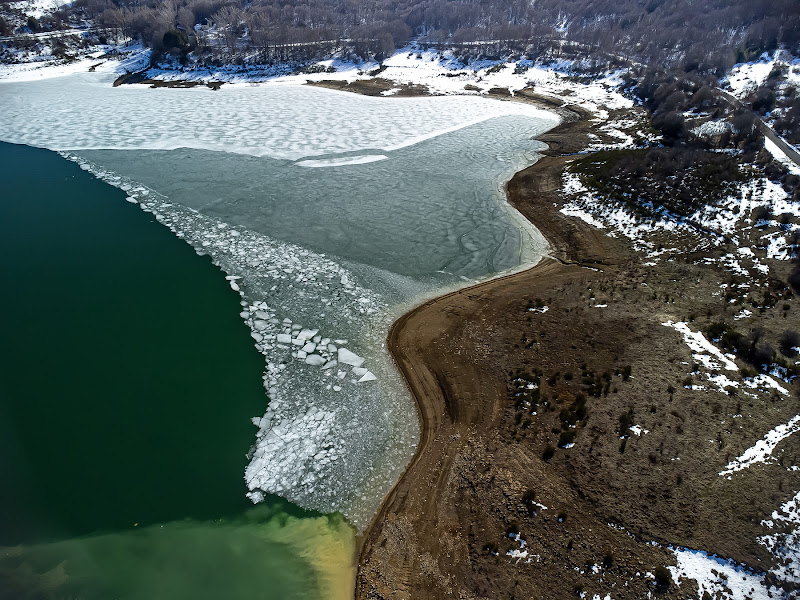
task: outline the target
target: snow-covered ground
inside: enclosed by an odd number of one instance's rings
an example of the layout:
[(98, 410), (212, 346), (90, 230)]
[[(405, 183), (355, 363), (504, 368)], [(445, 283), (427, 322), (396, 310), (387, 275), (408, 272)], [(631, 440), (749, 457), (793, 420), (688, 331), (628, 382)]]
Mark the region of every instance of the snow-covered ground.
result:
[(765, 81), (775, 65), (775, 58), (764, 53), (757, 62), (740, 63), (734, 66), (729, 75), (723, 80), (723, 84), (727, 84), (734, 95), (742, 99), (759, 86)]
[(682, 579), (687, 578), (697, 581), (701, 599), (707, 596), (724, 600), (769, 600), (786, 596), (782, 590), (765, 584), (763, 575), (756, 574), (739, 565), (702, 551), (679, 548), (674, 551), (678, 565), (669, 568), (673, 579), (680, 587)]
[(708, 369), (718, 370), (722, 367), (729, 371), (739, 371), (738, 367), (731, 359), (726, 356), (713, 344), (706, 339), (702, 332), (691, 330), (686, 322), (681, 322), (675, 323), (668, 321), (662, 325), (673, 328), (683, 335), (685, 342), (693, 352), (693, 359)]
[[(796, 249), (792, 244), (793, 235), (800, 227), (797, 223), (779, 223), (779, 216), (785, 214), (800, 218), (800, 204), (793, 202), (781, 185), (762, 176), (755, 177), (738, 185), (736, 191), (684, 218), (662, 210), (655, 218), (642, 219), (618, 203), (606, 200), (587, 188), (578, 175), (566, 169), (562, 181), (562, 192), (567, 201), (561, 209), (562, 213), (579, 218), (593, 226), (605, 229), (610, 237), (622, 236), (631, 240), (635, 249), (646, 254), (651, 261), (686, 252), (686, 246), (704, 249), (719, 245), (729, 237), (738, 247), (736, 253), (705, 259), (744, 277), (762, 278), (769, 274), (769, 266), (762, 261), (766, 259), (790, 260), (795, 256)], [(753, 211), (760, 206), (769, 209), (769, 218), (757, 222), (752, 220)], [(673, 241), (665, 247), (665, 239)]]
[(796, 175), (800, 175), (800, 167), (793, 161), (773, 142), (768, 138), (765, 137), (764, 144), (766, 150), (771, 153), (775, 160), (785, 166), (789, 172)]
[(771, 456), (781, 441), (800, 430), (800, 415), (791, 418), (788, 423), (778, 425), (767, 433), (751, 447), (728, 464), (718, 475), (730, 477), (735, 472), (741, 471), (757, 463), (764, 463), (776, 460)]
[(785, 581), (800, 583), (800, 491), (773, 512), (770, 519), (764, 520), (761, 524), (770, 529), (776, 529), (780, 530), (759, 537), (758, 541), (768, 549), (779, 561), (780, 565), (775, 571), (776, 575)]
[(660, 255), (650, 238), (653, 232), (675, 232), (687, 235), (692, 233), (692, 228), (687, 224), (666, 214), (657, 219), (643, 220), (632, 214), (620, 205), (603, 201), (583, 184), (579, 176), (567, 170), (563, 174), (562, 191), (568, 200), (560, 210), (564, 214), (578, 217), (593, 226), (606, 229), (611, 237), (622, 236), (631, 240), (635, 249), (645, 252), (652, 257)]
[(38, 19), (45, 15), (53, 12), (62, 6), (72, 4), (72, 1), (56, 0), (13, 0), (8, 3), (11, 7), (22, 11), (27, 16), (31, 16)]
[(765, 82), (772, 71), (777, 66), (787, 67), (787, 84), (796, 87), (800, 87), (800, 59), (794, 58), (784, 50), (777, 50), (771, 55), (764, 53), (758, 60), (745, 63), (740, 63), (734, 66), (729, 74), (720, 82), (725, 86), (737, 97), (742, 99)]

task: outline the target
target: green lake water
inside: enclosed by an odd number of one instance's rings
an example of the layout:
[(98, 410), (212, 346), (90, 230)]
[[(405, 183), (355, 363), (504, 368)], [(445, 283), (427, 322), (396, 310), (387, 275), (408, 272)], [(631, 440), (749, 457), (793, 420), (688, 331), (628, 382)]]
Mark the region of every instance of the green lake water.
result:
[(352, 581), (353, 531), (341, 517), (308, 513), (276, 497), (254, 509), (245, 496), (243, 473), (255, 429), (249, 418), (263, 414), (267, 402), (261, 380), (264, 363), (238, 313), (239, 298), (216, 267), (126, 199), (124, 194), (50, 151), (0, 143), (0, 312), (0, 598), (146, 599), (215, 598), (346, 598)]

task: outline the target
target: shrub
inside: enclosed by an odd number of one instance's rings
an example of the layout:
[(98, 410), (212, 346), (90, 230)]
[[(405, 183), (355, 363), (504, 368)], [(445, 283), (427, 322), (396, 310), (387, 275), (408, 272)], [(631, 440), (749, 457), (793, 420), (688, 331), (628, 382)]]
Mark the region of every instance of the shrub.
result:
[(753, 209), (752, 214), (752, 220), (755, 222), (764, 221), (769, 221), (772, 217), (772, 212), (770, 208), (766, 206), (758, 206)]
[(602, 151), (575, 161), (573, 171), (584, 175), (586, 183), (600, 194), (623, 204), (636, 215), (643, 218), (657, 216), (664, 208), (677, 215), (687, 216), (722, 195), (735, 190), (739, 183), (751, 177), (741, 170), (736, 158), (728, 155), (688, 148), (652, 148), (640, 150)]
[(542, 457), (543, 460), (548, 461), (554, 456), (555, 449), (552, 445), (548, 444), (543, 452)]
[(619, 437), (624, 438), (628, 437), (630, 434), (630, 428), (633, 424), (634, 416), (634, 412), (631, 407), (627, 412), (622, 413), (619, 417)]
[(796, 266), (788, 276), (787, 281), (796, 293), (800, 294), (800, 265)]
[(576, 434), (574, 430), (570, 429), (571, 430), (562, 431), (559, 437), (558, 444), (559, 447), (563, 448), (570, 444), (575, 440)]
[(174, 29), (165, 32), (162, 38), (162, 43), (164, 48), (169, 49), (174, 48), (185, 49), (189, 47), (189, 41), (186, 32)]
[(667, 591), (672, 584), (672, 577), (670, 572), (664, 565), (659, 565), (654, 572), (655, 582), (656, 586), (659, 591)]
[(530, 515), (535, 515), (537, 511), (536, 498), (536, 494), (534, 490), (529, 488), (523, 495), (522, 502), (525, 507)]
[(779, 347), (782, 354), (788, 357), (794, 357), (799, 353), (794, 349), (800, 346), (800, 332), (789, 330), (785, 330), (782, 334), (779, 340)]

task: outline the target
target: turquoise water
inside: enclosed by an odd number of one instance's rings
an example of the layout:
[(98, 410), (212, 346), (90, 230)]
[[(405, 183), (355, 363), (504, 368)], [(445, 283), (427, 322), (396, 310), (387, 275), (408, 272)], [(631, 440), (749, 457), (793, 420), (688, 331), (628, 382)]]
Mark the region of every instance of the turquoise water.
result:
[(0, 596), (18, 598), (309, 598), (329, 596), (351, 578), (352, 533), (342, 518), (308, 513), (274, 496), (255, 511), (247, 500), (242, 476), (254, 430), (249, 418), (262, 414), (267, 401), (260, 377), (264, 364), (236, 310), (240, 299), (215, 266), (137, 207), (124, 201), (125, 193), (102, 182), (50, 151), (0, 143), (0, 173), (3, 183), (0, 205), (0, 274), (4, 283), (0, 304), (0, 500)]

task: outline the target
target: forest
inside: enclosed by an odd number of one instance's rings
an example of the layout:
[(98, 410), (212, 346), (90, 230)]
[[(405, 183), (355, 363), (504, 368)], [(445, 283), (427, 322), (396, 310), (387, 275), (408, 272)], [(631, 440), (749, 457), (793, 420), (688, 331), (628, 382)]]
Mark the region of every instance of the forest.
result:
[[(415, 38), (426, 45), (459, 48), (467, 58), (512, 53), (534, 59), (547, 55), (581, 57), (601, 61), (622, 58), (661, 68), (680, 66), (688, 71), (720, 73), (739, 63), (781, 46), (795, 50), (800, 42), (800, 13), (796, 0), (751, 1), (747, 0), (475, 0), (122, 0), (77, 0), (46, 17), (26, 24), (30, 30), (52, 31), (77, 22), (89, 23), (113, 39), (138, 39), (158, 52), (184, 55), (191, 50), (203, 63), (267, 63), (291, 59), (307, 60), (324, 58), (336, 50), (378, 60)], [(12, 34), (7, 23), (0, 23), (0, 34)]]

